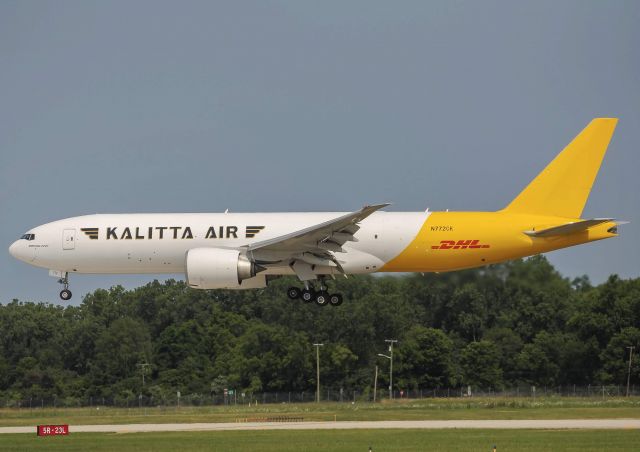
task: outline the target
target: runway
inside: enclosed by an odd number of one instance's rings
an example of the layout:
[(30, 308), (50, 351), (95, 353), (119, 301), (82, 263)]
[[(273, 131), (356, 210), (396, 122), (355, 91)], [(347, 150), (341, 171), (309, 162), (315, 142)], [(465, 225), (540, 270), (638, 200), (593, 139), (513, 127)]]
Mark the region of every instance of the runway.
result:
[[(640, 419), (562, 419), (560, 420), (444, 420), (404, 421), (374, 421), (308, 422), (273, 423), (266, 422), (240, 423), (188, 423), (166, 424), (124, 424), (102, 425), (69, 425), (69, 433), (128, 433), (161, 432), (211, 431), (283, 430), (336, 430), (359, 429), (593, 429), (640, 429)], [(0, 434), (21, 433), (36, 434), (36, 426), (16, 426), (14, 427), (0, 427)]]

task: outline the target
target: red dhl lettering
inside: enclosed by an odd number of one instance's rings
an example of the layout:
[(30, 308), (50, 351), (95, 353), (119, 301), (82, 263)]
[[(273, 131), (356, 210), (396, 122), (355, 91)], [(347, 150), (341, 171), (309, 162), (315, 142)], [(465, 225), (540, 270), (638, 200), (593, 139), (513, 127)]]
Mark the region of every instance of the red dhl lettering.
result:
[(442, 240), (439, 245), (435, 245), (430, 248), (437, 250), (460, 249), (469, 249), (490, 248), (490, 245), (484, 244), (479, 244), (480, 240), (457, 240), (459, 241), (451, 240)]

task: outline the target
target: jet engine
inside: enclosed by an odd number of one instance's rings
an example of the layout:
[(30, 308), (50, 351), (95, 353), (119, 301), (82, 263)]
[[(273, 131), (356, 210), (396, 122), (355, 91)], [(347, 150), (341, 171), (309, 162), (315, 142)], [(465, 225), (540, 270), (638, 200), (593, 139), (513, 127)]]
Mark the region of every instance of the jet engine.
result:
[(190, 287), (198, 289), (237, 289), (266, 287), (266, 277), (255, 278), (257, 273), (266, 269), (252, 262), (238, 250), (217, 248), (193, 248), (186, 253), (186, 275), (187, 283)]

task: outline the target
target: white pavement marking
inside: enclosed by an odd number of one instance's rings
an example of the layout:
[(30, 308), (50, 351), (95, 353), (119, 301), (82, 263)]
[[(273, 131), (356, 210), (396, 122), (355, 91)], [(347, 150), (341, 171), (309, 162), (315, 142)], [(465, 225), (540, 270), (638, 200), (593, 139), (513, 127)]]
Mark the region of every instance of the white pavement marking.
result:
[[(640, 419), (565, 419), (555, 420), (454, 420), (392, 421), (353, 421), (331, 422), (251, 423), (189, 423), (167, 424), (124, 424), (102, 425), (69, 425), (69, 433), (130, 433), (153, 432), (206, 431), (261, 430), (318, 430), (371, 429), (640, 429)], [(0, 434), (7, 433), (36, 433), (36, 426), (20, 426), (16, 427), (0, 427)]]

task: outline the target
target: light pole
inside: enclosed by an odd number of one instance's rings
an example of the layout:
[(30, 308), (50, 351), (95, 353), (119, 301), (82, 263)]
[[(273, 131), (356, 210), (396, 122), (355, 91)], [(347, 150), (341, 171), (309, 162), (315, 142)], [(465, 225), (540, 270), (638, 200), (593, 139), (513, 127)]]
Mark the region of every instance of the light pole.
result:
[(388, 343), (389, 343), (390, 359), (390, 394), (392, 400), (393, 398), (393, 366), (393, 344), (399, 341), (392, 339), (388, 339), (384, 341)]
[(399, 341), (392, 339), (388, 339), (384, 341), (389, 343), (389, 349), (390, 355), (378, 354), (378, 356), (384, 357), (390, 360), (390, 367), (389, 388), (389, 395), (390, 399), (393, 399), (393, 344)]
[(375, 366), (374, 386), (373, 402), (375, 403), (376, 402), (377, 388), (378, 370), (378, 365)]
[[(392, 397), (392, 393), (391, 388), (392, 390), (391, 379), (392, 375), (391, 370), (391, 365), (390, 368), (390, 379), (389, 390), (389, 394), (390, 400)], [(392, 359), (391, 356), (389, 356), (384, 354), (378, 353), (378, 356), (386, 358), (390, 360)]]
[(319, 352), (319, 347), (325, 345), (321, 343), (315, 343), (312, 345), (316, 347), (316, 377), (317, 385), (316, 402), (319, 403), (320, 401), (320, 383)]
[(632, 357), (633, 351), (635, 347), (633, 346), (627, 346), (626, 348), (630, 349), (629, 350), (629, 357), (628, 372), (627, 385), (626, 396), (629, 397), (630, 393), (630, 377), (631, 371)]

